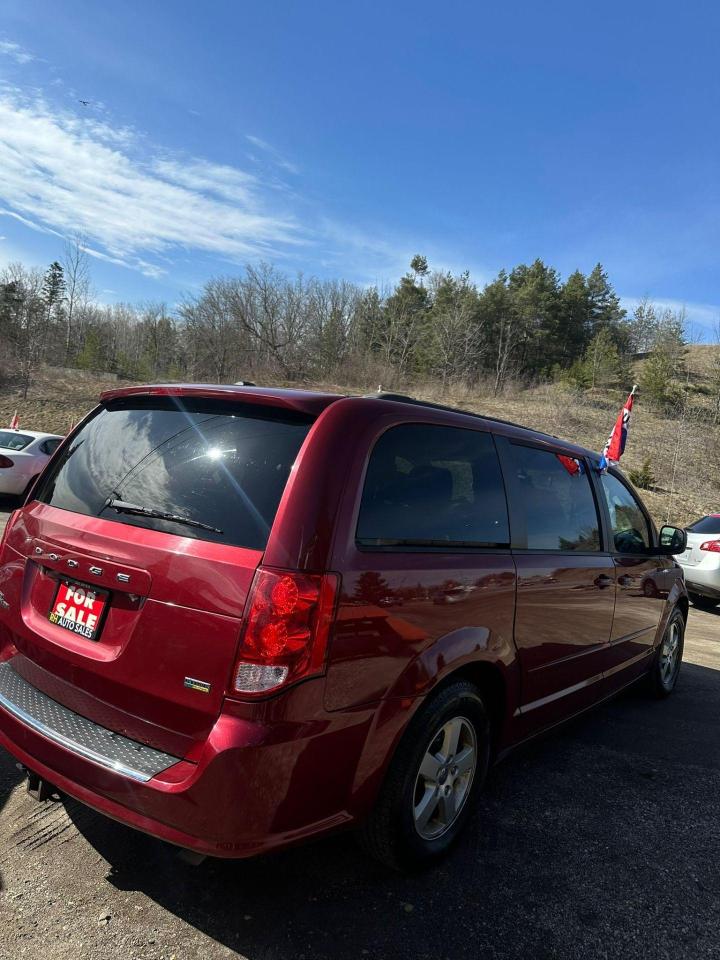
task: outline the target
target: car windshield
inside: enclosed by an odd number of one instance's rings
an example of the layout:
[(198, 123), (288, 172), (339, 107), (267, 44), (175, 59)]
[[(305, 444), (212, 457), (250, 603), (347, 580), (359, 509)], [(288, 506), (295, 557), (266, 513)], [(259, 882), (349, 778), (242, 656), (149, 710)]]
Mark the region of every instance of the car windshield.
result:
[(16, 451), (20, 451), (29, 445), (34, 437), (11, 430), (0, 431), (0, 448)]
[(47, 504), (74, 512), (169, 533), (263, 550), (293, 463), (312, 422), (311, 418), (270, 407), (164, 398), (114, 401), (101, 410), (74, 436), (42, 482), (36, 497)]
[(689, 533), (707, 534), (720, 534), (720, 515), (710, 515), (699, 519), (686, 528)]

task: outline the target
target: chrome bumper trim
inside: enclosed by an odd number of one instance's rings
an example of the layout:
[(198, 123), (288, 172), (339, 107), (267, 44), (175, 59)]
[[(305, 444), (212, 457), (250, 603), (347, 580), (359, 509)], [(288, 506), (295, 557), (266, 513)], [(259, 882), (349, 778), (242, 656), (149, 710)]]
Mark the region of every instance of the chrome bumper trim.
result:
[(180, 759), (123, 736), (97, 724), (56, 702), (26, 681), (12, 668), (11, 660), (0, 664), (0, 706), (31, 729), (64, 748), (104, 768), (140, 782), (146, 782), (163, 770), (176, 763)]

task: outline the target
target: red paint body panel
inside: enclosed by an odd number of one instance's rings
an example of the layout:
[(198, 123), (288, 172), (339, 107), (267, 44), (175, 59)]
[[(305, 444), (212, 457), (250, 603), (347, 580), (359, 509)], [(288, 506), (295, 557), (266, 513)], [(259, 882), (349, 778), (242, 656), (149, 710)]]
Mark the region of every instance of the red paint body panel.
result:
[[(20, 760), (62, 790), (114, 818), (182, 846), (219, 856), (249, 856), (357, 821), (369, 813), (395, 749), (410, 720), (434, 687), (459, 671), (493, 684), (496, 694), (496, 746), (499, 751), (597, 701), (646, 669), (673, 605), (685, 601), (681, 575), (670, 558), (628, 564), (605, 553), (582, 557), (528, 555), (511, 549), (412, 551), (358, 548), (355, 532), (365, 473), (373, 444), (392, 425), (420, 423), (461, 427), (525, 441), (580, 459), (588, 454), (582, 448), (511, 425), (453, 412), (381, 399), (353, 398), (299, 391), (212, 385), (161, 385), (108, 391), (103, 402), (148, 396), (201, 397), (286, 409), (316, 418), (292, 468), (263, 553), (72, 513), (31, 500), (15, 517), (0, 555), (0, 654), (29, 683), (78, 714), (127, 737), (177, 756), (178, 762), (143, 784), (90, 762), (40, 735), (0, 707), (0, 742)], [(249, 588), (260, 562), (266, 567), (340, 575), (341, 590), (324, 673), (259, 700), (243, 701), (230, 685)], [(74, 579), (112, 591), (100, 638), (90, 642), (48, 622), (47, 615), (59, 575), (70, 573)], [(185, 676), (210, 683), (209, 694), (183, 686)], [(649, 597), (648, 578), (655, 578), (659, 594)]]

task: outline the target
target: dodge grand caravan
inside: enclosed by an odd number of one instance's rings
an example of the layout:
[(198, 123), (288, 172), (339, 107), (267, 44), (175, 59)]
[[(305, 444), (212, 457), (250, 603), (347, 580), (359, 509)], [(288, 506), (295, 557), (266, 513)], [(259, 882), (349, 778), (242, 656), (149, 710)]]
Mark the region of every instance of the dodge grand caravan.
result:
[(597, 455), (547, 434), (394, 395), (359, 397), (235, 386), (167, 385), (112, 390), (63, 443), (25, 502), (11, 517), (0, 546), (0, 742), (28, 769), (29, 783), (40, 797), (50, 786), (124, 823), (200, 854), (241, 858), (354, 824), (372, 853), (395, 866), (419, 864), (443, 853), (465, 825), (490, 764), (514, 745), (601, 701), (641, 677), (659, 698), (672, 692), (680, 669), (689, 600), (674, 555), (685, 548), (685, 531), (666, 526), (658, 534), (640, 499), (618, 471), (597, 472)]

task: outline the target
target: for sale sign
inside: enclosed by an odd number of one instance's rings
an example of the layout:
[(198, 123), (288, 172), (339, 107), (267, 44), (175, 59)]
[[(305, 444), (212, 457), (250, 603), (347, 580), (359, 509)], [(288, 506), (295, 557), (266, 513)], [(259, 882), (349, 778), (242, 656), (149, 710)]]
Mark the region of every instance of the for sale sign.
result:
[(50, 622), (86, 639), (93, 640), (97, 639), (103, 616), (109, 597), (109, 592), (83, 585), (74, 581), (64, 580), (60, 583), (48, 616)]

